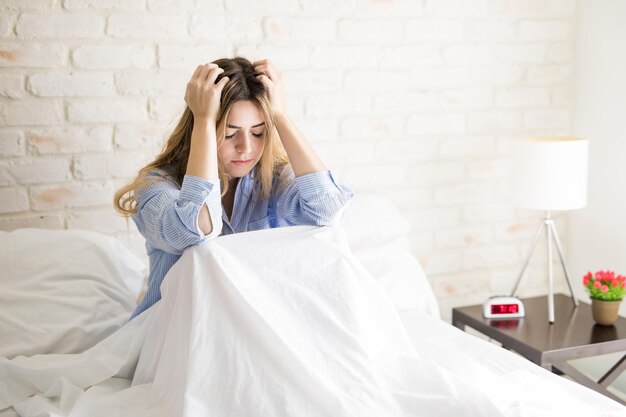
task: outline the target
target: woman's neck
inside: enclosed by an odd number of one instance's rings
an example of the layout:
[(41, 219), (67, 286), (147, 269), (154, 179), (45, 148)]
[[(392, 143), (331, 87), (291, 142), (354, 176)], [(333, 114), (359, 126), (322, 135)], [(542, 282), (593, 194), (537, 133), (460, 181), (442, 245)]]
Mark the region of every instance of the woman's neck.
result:
[(229, 185), (227, 193), (222, 197), (222, 206), (226, 213), (229, 220), (231, 219), (234, 206), (235, 195), (237, 186), (240, 178), (231, 178), (229, 181)]
[(229, 192), (231, 192), (231, 190), (234, 194), (234, 191), (236, 188), (240, 179), (239, 177), (235, 177), (237, 178), (233, 178), (229, 179)]

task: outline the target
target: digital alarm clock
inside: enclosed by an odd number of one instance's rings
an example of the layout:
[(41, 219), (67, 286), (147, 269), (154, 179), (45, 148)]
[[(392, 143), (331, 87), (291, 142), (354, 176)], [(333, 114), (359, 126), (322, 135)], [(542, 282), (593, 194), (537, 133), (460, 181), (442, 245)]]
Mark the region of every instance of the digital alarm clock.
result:
[(483, 305), (483, 316), (488, 319), (498, 319), (521, 318), (525, 316), (525, 311), (523, 303), (519, 298), (512, 296), (496, 296), (488, 299)]

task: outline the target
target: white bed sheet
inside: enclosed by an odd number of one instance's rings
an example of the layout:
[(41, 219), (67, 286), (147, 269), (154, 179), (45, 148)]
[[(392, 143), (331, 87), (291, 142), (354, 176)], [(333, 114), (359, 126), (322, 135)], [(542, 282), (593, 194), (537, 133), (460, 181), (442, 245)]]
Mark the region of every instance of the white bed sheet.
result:
[(0, 410), (0, 417), (19, 417), (19, 416), (12, 406), (7, 408), (3, 410)]
[(409, 336), (423, 358), (433, 361), (485, 390), (492, 390), (495, 396), (501, 391), (520, 390), (525, 398), (519, 405), (520, 415), (553, 416), (626, 416), (626, 407), (596, 392), (538, 366), (522, 357), (485, 340), (471, 335), (442, 320), (434, 320), (421, 310), (399, 312), (401, 319)]
[(411, 253), (408, 235), (411, 229), (410, 223), (405, 219), (400, 211), (387, 198), (371, 193), (359, 193), (353, 197), (340, 224), (346, 233), (349, 245), (354, 255), (387, 291), (398, 310), (417, 310), (424, 311), (436, 317), (440, 317), (439, 307), (432, 288), (420, 264)]
[(0, 231), (0, 356), (11, 358), (17, 355), (32, 355), (40, 353), (71, 353), (80, 352), (92, 346), (119, 328), (132, 312), (138, 289), (145, 274), (146, 266), (114, 238), (93, 231), (75, 230), (51, 230), (28, 228), (7, 232)]
[[(348, 251), (340, 232), (332, 228), (286, 228), (236, 235), (187, 251), (170, 272), (162, 288), (163, 300), (86, 353), (73, 355), (43, 355), (0, 362), (0, 407), (37, 392), (35, 396), (16, 403), (21, 416), (182, 416), (308, 416), (481, 415), (533, 416), (538, 415), (623, 416), (624, 407), (594, 392), (552, 374), (511, 353), (466, 334), (424, 312), (404, 311), (401, 318), (388, 295)], [(238, 254), (249, 254), (244, 263)]]

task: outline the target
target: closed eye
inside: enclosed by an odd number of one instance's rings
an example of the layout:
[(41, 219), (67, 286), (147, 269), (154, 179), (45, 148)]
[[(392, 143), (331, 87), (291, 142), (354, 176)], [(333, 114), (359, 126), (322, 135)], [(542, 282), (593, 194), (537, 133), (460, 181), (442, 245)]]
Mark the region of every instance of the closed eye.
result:
[[(262, 133), (252, 133), (253, 136), (258, 137), (258, 138), (263, 137), (265, 132), (260, 132)], [(239, 132), (236, 132), (230, 135), (225, 135), (225, 139), (231, 139)]]

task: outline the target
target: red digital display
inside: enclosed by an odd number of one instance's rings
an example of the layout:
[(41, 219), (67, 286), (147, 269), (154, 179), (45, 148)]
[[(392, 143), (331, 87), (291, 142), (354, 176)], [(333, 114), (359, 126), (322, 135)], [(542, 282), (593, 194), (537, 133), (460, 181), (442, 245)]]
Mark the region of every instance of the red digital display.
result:
[(516, 304), (494, 304), (492, 305), (491, 306), (491, 314), (497, 315), (498, 314), (515, 314), (519, 312), (519, 306)]

